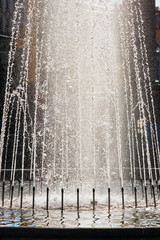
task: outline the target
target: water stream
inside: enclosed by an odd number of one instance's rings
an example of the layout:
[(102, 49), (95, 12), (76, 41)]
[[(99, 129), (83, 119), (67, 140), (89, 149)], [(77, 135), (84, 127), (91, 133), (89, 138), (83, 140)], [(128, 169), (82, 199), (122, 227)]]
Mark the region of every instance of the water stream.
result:
[[(56, 205), (49, 208), (57, 208), (62, 201), (60, 191), (64, 189), (65, 207), (72, 206), (71, 200), (76, 196), (76, 190), (80, 191), (81, 207), (90, 207), (90, 204), (109, 207), (138, 205), (140, 207), (150, 205), (156, 207), (159, 201), (159, 140), (156, 126), (157, 122), (152, 93), (152, 85), (155, 80), (151, 75), (144, 28), (143, 11), (140, 0), (135, 1), (89, 0), (27, 0), (16, 0), (9, 57), (3, 120), (1, 135), (0, 166), (2, 183), (2, 205), (6, 207), (18, 207), (21, 201), (20, 207), (33, 207), (34, 195), (35, 192), (37, 199), (41, 191), (43, 197), (42, 206), (35, 201), (38, 208), (44, 208), (46, 199), (46, 189), (49, 188), (50, 197)], [(92, 195), (95, 190), (96, 202)], [(9, 199), (5, 196), (9, 195)]]

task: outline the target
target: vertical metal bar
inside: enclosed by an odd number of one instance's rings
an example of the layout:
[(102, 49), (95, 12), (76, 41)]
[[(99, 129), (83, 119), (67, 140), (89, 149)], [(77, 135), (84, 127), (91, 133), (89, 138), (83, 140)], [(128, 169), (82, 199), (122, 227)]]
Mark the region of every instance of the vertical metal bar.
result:
[(61, 213), (63, 216), (64, 206), (64, 189), (62, 187), (61, 192)]
[(33, 210), (35, 207), (35, 186), (33, 186), (33, 195), (32, 208)]
[(49, 188), (47, 186), (47, 190), (46, 203), (46, 210), (48, 210), (49, 206)]
[(20, 190), (21, 194), (20, 201), (20, 207), (22, 210), (23, 204), (23, 186), (21, 186)]
[(93, 212), (95, 212), (95, 189), (93, 187)]
[(14, 187), (12, 184), (11, 191), (11, 197), (10, 204), (10, 208), (12, 208), (13, 199)]
[(135, 202), (135, 208), (137, 208), (137, 188), (135, 186), (134, 190)]
[(79, 218), (79, 189), (77, 189), (77, 214)]
[(125, 208), (124, 203), (124, 188), (122, 186), (121, 190), (122, 196), (122, 209), (124, 209)]
[(110, 206), (111, 208), (110, 203), (111, 205), (110, 196), (110, 188), (108, 188), (108, 211), (110, 211)]
[(148, 203), (147, 194), (147, 188), (146, 185), (144, 189), (145, 191), (145, 199), (146, 207), (148, 207)]

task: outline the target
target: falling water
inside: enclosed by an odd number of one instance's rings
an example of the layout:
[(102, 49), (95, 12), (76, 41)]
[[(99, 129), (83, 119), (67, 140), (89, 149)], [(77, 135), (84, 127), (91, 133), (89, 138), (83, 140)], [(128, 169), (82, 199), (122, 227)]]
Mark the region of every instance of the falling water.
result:
[[(112, 198), (119, 203), (123, 194), (130, 194), (129, 186), (132, 190), (138, 188), (142, 198), (144, 190), (148, 188), (148, 183), (158, 188), (159, 180), (159, 154), (158, 133), (155, 129), (156, 119), (152, 94), (152, 76), (151, 76), (145, 37), (143, 16), (140, 1), (84, 0), (37, 0), (30, 0), (26, 1), (16, 0), (9, 57), (1, 140), (0, 163), (3, 183), (9, 180), (13, 188), (18, 179), (23, 187), (27, 181), (35, 188), (41, 183), (41, 191), (47, 189), (57, 196), (62, 188), (62, 193), (72, 196), (77, 191), (81, 197), (81, 204), (92, 201), (91, 193), (94, 188), (98, 203), (108, 204), (106, 199), (108, 188), (111, 192)], [(150, 130), (152, 148), (150, 148), (149, 135)]]

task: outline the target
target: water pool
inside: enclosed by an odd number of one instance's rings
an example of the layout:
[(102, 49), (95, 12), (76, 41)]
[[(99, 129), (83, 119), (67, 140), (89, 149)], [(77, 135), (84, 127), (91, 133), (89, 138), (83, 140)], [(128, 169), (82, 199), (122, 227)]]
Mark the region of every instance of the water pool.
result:
[(113, 228), (155, 228), (160, 228), (160, 210), (152, 208), (147, 208), (145, 209), (134, 209), (116, 210), (112, 210), (108, 212), (104, 209), (98, 209), (93, 214), (93, 211), (85, 210), (81, 210), (78, 217), (76, 210), (68, 210), (64, 211), (62, 215), (60, 210), (48, 210), (50, 211), (43, 210), (21, 209), (23, 210), (11, 209), (0, 209), (0, 227), (27, 227), (34, 228), (38, 227), (43, 228), (73, 228), (71, 229), (78, 228), (108, 228), (106, 229)]

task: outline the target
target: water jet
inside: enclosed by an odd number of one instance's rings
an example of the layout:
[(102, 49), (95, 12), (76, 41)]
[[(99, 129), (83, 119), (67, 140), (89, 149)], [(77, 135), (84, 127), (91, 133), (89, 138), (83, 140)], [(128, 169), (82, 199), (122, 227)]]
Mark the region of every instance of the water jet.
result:
[[(156, 114), (152, 89), (155, 79), (150, 62), (150, 55), (148, 49), (148, 42), (145, 30), (143, 7), (143, 1), (137, 0), (116, 1), (94, 0), (63, 0), (59, 1), (47, 0), (30, 0), (26, 2), (22, 0), (16, 0), (9, 57), (1, 137), (0, 163), (1, 179), (2, 208), (19, 209), (23, 210), (28, 209), (36, 210), (61, 211), (61, 225), (65, 227), (65, 213), (75, 212), (79, 223), (82, 212), (94, 212), (94, 224), (99, 221), (96, 215), (97, 211), (111, 211), (117, 209), (123, 212), (121, 220), (124, 224), (124, 212), (135, 206), (133, 211), (139, 211), (143, 208), (156, 208), (159, 204), (157, 189), (160, 168), (159, 158), (160, 154)], [(48, 221), (48, 214), (44, 220)]]

